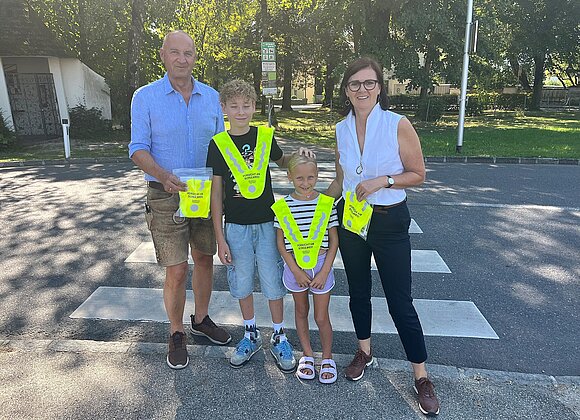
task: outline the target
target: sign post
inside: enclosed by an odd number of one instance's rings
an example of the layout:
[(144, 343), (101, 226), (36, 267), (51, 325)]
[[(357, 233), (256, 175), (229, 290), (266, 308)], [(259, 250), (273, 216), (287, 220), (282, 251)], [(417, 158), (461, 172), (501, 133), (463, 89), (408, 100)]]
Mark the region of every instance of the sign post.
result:
[(69, 127), (69, 120), (67, 119), (62, 119), (63, 137), (64, 146), (65, 154), (65, 159), (68, 160), (70, 159), (70, 148)]
[(276, 46), (274, 42), (261, 42), (261, 55), (262, 77), (262, 94), (268, 98), (268, 125), (272, 127), (272, 112), (273, 106), (272, 99), (273, 95), (277, 94), (276, 78)]
[(463, 142), (464, 129), (465, 111), (467, 99), (468, 72), (472, 24), (473, 8), (473, 0), (468, 0), (467, 5), (467, 14), (465, 36), (465, 40), (463, 60), (462, 81), (460, 99), (460, 107), (458, 127), (458, 135), (456, 149), (456, 153), (461, 153)]

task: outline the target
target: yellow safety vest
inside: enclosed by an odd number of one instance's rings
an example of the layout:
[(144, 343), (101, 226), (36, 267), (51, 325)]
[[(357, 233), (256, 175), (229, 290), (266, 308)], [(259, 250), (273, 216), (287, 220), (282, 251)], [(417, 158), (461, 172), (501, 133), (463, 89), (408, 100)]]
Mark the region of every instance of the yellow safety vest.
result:
[(232, 173), (240, 189), (242, 196), (247, 199), (255, 199), (261, 196), (264, 190), (266, 179), (266, 173), (269, 162), (274, 129), (266, 126), (259, 126), (254, 154), (254, 160), (251, 170), (247, 165), (244, 159), (226, 130), (214, 136), (213, 138), (225, 161)]
[(319, 252), (328, 224), (334, 201), (332, 197), (320, 194), (309, 230), (308, 236), (305, 240), (284, 198), (277, 201), (271, 206), (286, 237), (289, 241), (294, 252), (295, 259), (299, 267), (303, 269), (311, 269), (315, 267), (318, 259)]
[(210, 205), (211, 189), (212, 181), (210, 180), (194, 179), (188, 179), (186, 182), (188, 190), (179, 192), (180, 201), (179, 206), (183, 217), (190, 218), (205, 218), (209, 217)]
[(354, 191), (347, 191), (346, 194), (343, 216), (343, 224), (344, 228), (366, 239), (366, 235), (373, 211), (372, 206), (365, 200), (359, 202)]

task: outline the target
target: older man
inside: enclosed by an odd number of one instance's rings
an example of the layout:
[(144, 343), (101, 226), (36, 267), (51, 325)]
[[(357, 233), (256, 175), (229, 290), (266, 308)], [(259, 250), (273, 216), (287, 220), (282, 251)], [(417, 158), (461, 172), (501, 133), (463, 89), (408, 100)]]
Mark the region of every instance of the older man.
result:
[(163, 78), (140, 88), (134, 93), (131, 110), (132, 125), (129, 154), (135, 164), (144, 171), (147, 184), (146, 220), (153, 239), (157, 260), (166, 270), (164, 286), (164, 304), (170, 323), (170, 333), (167, 363), (173, 369), (185, 368), (189, 361), (186, 345), (187, 341), (183, 321), (183, 316), (186, 297), (186, 280), (188, 272), (188, 250), (190, 246), (194, 265), (192, 281), (195, 304), (195, 313), (191, 315), (191, 333), (204, 336), (216, 344), (225, 345), (232, 339), (229, 333), (211, 320), (208, 314), (208, 307), (212, 289), (213, 267), (213, 255), (216, 251), (216, 242), (211, 220), (181, 218), (175, 215), (179, 205), (179, 191), (187, 191), (187, 186), (172, 173), (172, 169), (205, 167), (208, 145), (213, 135), (224, 130), (223, 116), (216, 90), (194, 79), (192, 73), (196, 58), (194, 40), (184, 31), (174, 31), (166, 35), (159, 55), (167, 71)]

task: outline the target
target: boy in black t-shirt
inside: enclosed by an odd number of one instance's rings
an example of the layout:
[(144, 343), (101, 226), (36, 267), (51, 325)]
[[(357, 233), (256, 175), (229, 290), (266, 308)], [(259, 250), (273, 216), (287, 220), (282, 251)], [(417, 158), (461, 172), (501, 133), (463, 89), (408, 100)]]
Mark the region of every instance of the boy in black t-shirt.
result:
[[(213, 176), (211, 200), (211, 210), (218, 248), (218, 255), (222, 263), (227, 266), (227, 275), (231, 295), (239, 301), (244, 322), (245, 336), (237, 345), (236, 350), (230, 360), (230, 366), (237, 368), (245, 365), (262, 346), (260, 331), (256, 327), (253, 300), (253, 283), (256, 265), (263, 295), (268, 299), (274, 332), (271, 338), (271, 352), (279, 368), (286, 373), (294, 372), (296, 365), (291, 346), (284, 333), (283, 310), (283, 300), (286, 290), (282, 282), (283, 262), (276, 245), (276, 231), (273, 225), (274, 215), (270, 207), (274, 202), (271, 178), (268, 166), (270, 160), (274, 161), (281, 167), (285, 167), (290, 157), (281, 150), (273, 136), (273, 129), (266, 127), (253, 127), (249, 125), (255, 111), (256, 93), (249, 83), (239, 80), (235, 80), (225, 84), (220, 92), (220, 100), (224, 114), (229, 118), (230, 130), (214, 136), (209, 146), (206, 166), (213, 168)], [(311, 150), (300, 148), (299, 153), (313, 156)], [(221, 213), (225, 213), (225, 230), (222, 224)]]

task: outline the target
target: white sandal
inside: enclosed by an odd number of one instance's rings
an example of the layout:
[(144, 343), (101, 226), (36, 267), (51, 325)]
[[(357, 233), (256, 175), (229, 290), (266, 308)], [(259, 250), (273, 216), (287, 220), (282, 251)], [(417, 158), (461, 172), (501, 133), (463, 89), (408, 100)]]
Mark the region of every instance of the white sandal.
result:
[[(296, 371), (296, 375), (299, 379), (310, 380), (315, 379), (315, 373), (314, 358), (309, 356), (304, 356), (299, 359), (299, 363)], [(303, 370), (308, 370), (312, 373), (304, 373)]]
[[(337, 370), (335, 361), (332, 359), (323, 359), (321, 363), (321, 368), (319, 374), (319, 379), (320, 383), (326, 384), (330, 384), (334, 383), (337, 379)], [(333, 375), (332, 377), (328, 378), (324, 378), (323, 375), (325, 373)], [(331, 367), (323, 367), (328, 364)]]

